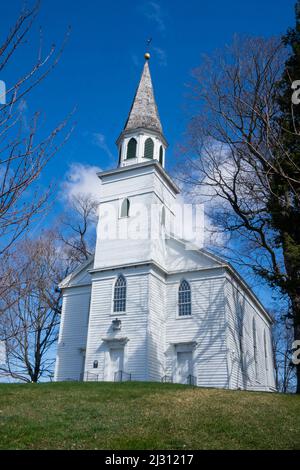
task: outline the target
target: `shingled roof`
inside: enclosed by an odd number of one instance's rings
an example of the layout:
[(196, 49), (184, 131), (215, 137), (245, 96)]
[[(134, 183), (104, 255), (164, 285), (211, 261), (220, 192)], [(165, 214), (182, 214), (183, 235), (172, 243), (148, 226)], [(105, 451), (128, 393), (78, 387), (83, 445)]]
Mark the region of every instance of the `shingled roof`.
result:
[(143, 70), (142, 74), (126, 123), (124, 127), (124, 131), (140, 128), (144, 128), (162, 133), (162, 128), (154, 96), (153, 87), (149, 68), (148, 61), (146, 61)]

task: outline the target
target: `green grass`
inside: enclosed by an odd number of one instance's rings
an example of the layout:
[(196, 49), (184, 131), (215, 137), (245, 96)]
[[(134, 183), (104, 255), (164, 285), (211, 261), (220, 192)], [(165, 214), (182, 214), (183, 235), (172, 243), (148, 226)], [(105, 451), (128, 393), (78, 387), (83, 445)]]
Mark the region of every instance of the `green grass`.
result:
[(146, 383), (67, 383), (29, 384), (0, 384), (0, 449), (183, 449), (300, 449), (300, 396), (195, 388), (172, 384)]

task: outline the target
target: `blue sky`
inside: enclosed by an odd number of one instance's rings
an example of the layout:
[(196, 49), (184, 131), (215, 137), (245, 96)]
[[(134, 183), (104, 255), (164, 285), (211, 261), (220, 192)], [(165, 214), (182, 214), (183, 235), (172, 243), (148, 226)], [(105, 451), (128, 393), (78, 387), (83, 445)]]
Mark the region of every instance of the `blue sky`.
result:
[[(71, 166), (77, 163), (105, 168), (114, 167), (117, 163), (117, 152), (115, 141), (124, 125), (143, 66), (146, 38), (153, 37), (150, 65), (156, 98), (165, 134), (170, 145), (167, 154), (167, 168), (170, 172), (176, 159), (176, 149), (182, 140), (188, 116), (186, 105), (187, 85), (191, 78), (191, 70), (201, 63), (201, 54), (208, 53), (229, 43), (234, 33), (269, 36), (283, 34), (289, 26), (294, 26), (294, 0), (275, 1), (267, 0), (254, 0), (250, 2), (214, 0), (210, 2), (206, 0), (164, 0), (160, 1), (128, 0), (105, 1), (101, 0), (43, 0), (38, 19), (30, 35), (30, 40), (2, 78), (9, 85), (21, 70), (27, 69), (38, 49), (38, 26), (42, 25), (45, 49), (53, 43), (60, 44), (69, 25), (72, 29), (70, 38), (59, 64), (47, 79), (27, 99), (27, 115), (41, 109), (45, 120), (45, 128), (51, 128), (76, 106), (76, 127), (69, 141), (49, 165), (42, 178), (43, 185), (52, 180), (60, 186)], [(19, 0), (1, 3), (1, 39), (6, 30), (12, 25), (23, 2)], [(55, 208), (59, 211), (61, 200), (58, 196)]]
[[(181, 141), (187, 117), (185, 99), (192, 69), (200, 63), (202, 54), (210, 52), (229, 43), (234, 33), (271, 36), (284, 33), (288, 27), (294, 24), (294, 0), (275, 1), (267, 0), (252, 0), (251, 3), (232, 0), (211, 2), (199, 0), (167, 0), (159, 1), (115, 0), (111, 2), (100, 0), (44, 0), (28, 46), (24, 47), (21, 55), (8, 76), (0, 77), (10, 83), (15, 73), (27, 66), (38, 47), (37, 26), (42, 25), (45, 46), (61, 42), (68, 25), (72, 28), (71, 36), (59, 64), (47, 79), (28, 99), (28, 114), (38, 109), (43, 111), (48, 126), (60, 121), (76, 105), (76, 128), (69, 142), (47, 170), (56, 178), (62, 178), (71, 162), (80, 162), (107, 168), (115, 165), (117, 160), (115, 141), (123, 127), (141, 72), (146, 39), (152, 37), (152, 56), (150, 65), (155, 92), (164, 131), (170, 145), (167, 156), (167, 168), (172, 167), (174, 148)], [(23, 1), (15, 0), (1, 3), (1, 35), (12, 24)], [(95, 133), (103, 135), (107, 146), (106, 151), (99, 147), (94, 137)]]

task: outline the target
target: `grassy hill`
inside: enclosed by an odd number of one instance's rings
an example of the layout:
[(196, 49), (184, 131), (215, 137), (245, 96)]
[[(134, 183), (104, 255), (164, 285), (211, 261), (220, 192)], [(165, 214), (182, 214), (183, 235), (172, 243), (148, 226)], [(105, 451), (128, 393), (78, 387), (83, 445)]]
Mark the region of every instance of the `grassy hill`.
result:
[(195, 388), (172, 384), (144, 383), (68, 383), (28, 384), (0, 384), (0, 449), (7, 449), (262, 449), (300, 449), (300, 396)]

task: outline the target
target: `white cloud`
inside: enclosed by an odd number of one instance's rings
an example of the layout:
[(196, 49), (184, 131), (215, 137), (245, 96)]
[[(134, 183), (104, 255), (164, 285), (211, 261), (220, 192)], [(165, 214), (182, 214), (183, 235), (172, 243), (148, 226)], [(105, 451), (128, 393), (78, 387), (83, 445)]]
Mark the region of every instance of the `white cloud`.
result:
[[(201, 239), (204, 247), (222, 249), (228, 244), (228, 235), (216, 224), (215, 215), (223, 211), (226, 213), (231, 210), (229, 204), (220, 194), (220, 190), (216, 183), (223, 181), (231, 186), (235, 168), (234, 163), (231, 157), (229, 148), (216, 142), (208, 142), (202, 151), (201, 157), (199, 157), (199, 168), (195, 162), (195, 167), (192, 168), (192, 180), (189, 177), (191, 173), (187, 176), (184, 172), (180, 177), (184, 180), (192, 181), (196, 184), (183, 183), (182, 190), (186, 201), (195, 205), (202, 204), (204, 212), (202, 228), (198, 227), (196, 228), (202, 230)], [(201, 163), (209, 170), (207, 176), (203, 179), (203, 175)]]
[(175, 202), (172, 206), (172, 210), (176, 217), (170, 221), (170, 225), (167, 229), (167, 232), (174, 235), (178, 238), (189, 242), (188, 249), (192, 249), (193, 244), (195, 249), (203, 246), (204, 238), (204, 217), (203, 204), (199, 204), (188, 202), (182, 195), (178, 195)]
[(209, 248), (214, 248), (223, 250), (227, 245), (229, 239), (229, 235), (220, 230), (220, 228), (214, 224), (213, 220), (205, 213), (204, 235), (204, 239), (203, 246)]
[(68, 171), (65, 176), (65, 180), (62, 184), (61, 194), (64, 200), (70, 201), (72, 197), (82, 195), (89, 195), (95, 200), (99, 200), (100, 196), (100, 187), (101, 183), (99, 177), (98, 179), (97, 172), (101, 172), (101, 168), (96, 166), (84, 165), (79, 163), (75, 163), (70, 166)]
[(143, 14), (149, 21), (153, 21), (156, 25), (157, 29), (161, 32), (164, 32), (166, 28), (164, 20), (164, 15), (162, 11), (161, 7), (158, 2), (153, 1), (149, 1), (142, 5), (141, 10)]
[(166, 51), (158, 47), (154, 47), (152, 48), (155, 54), (157, 55), (159, 64), (163, 66), (166, 66), (167, 64), (167, 56)]
[(94, 144), (100, 148), (108, 155), (110, 159), (113, 159), (114, 157), (107, 144), (106, 141), (105, 135), (101, 133), (93, 133), (93, 140)]

